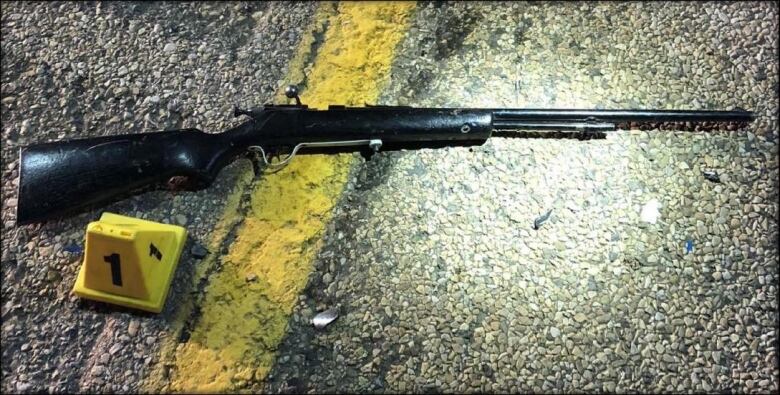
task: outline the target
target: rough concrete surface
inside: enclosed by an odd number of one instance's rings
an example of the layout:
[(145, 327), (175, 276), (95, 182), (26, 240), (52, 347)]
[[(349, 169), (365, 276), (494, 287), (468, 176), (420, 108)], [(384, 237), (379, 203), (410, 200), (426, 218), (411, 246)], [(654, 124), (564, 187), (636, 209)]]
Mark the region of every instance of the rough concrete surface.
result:
[[(249, 106), (267, 103), (276, 90), (315, 4), (246, 3), (4, 3), (2, 14), (3, 231), (2, 236), (2, 390), (11, 392), (138, 391), (141, 381), (158, 359), (158, 347), (173, 318), (172, 313), (185, 290), (198, 259), (191, 252), (193, 247), (206, 245), (231, 189), (236, 187), (239, 170), (249, 161), (240, 161), (221, 173), (214, 186), (199, 192), (152, 191), (77, 216), (24, 227), (14, 226), (18, 172), (18, 146), (59, 139), (193, 127), (214, 133), (239, 122), (233, 120), (233, 105)], [(158, 316), (120, 310), (107, 305), (79, 300), (71, 291), (80, 265), (86, 225), (104, 210), (188, 227), (189, 235), (164, 312)]]
[[(621, 131), (597, 140), (495, 138), (480, 147), (381, 153), (355, 169), (328, 226), (306, 288), (295, 309), (264, 389), (270, 392), (777, 392), (778, 262), (778, 7), (772, 2), (715, 3), (420, 3), (393, 62), (392, 76), (380, 103), (421, 106), (718, 109), (744, 108), (756, 112), (756, 122), (739, 130), (698, 133), (682, 131)], [(15, 226), (19, 146), (58, 139), (191, 127), (214, 133), (234, 124), (232, 107), (266, 103), (284, 83), (285, 70), (317, 5), (308, 3), (3, 3), (0, 20), (2, 67), (2, 385), (2, 392), (135, 392), (158, 360), (160, 344), (169, 333), (176, 302), (188, 297), (190, 277), (199, 260), (191, 250), (206, 244), (246, 161), (228, 167), (210, 188), (196, 192), (150, 191), (83, 214), (35, 225)], [(165, 310), (159, 315), (144, 314), (78, 299), (71, 291), (79, 267), (85, 227), (105, 210), (186, 226), (190, 234)], [(309, 319), (326, 308), (338, 308), (340, 317), (321, 331), (313, 329)], [(660, 214), (655, 224), (641, 220), (642, 208), (657, 200)], [(532, 223), (551, 209), (550, 217), (536, 230)], [(721, 182), (709, 181), (702, 172), (717, 171)]]
[[(777, 147), (777, 6), (766, 3), (716, 4), (692, 3), (614, 4), (422, 3), (400, 49), (383, 103), (422, 106), (726, 109), (741, 107), (756, 111), (759, 119), (748, 128), (733, 132), (618, 132), (601, 141), (493, 138), (483, 147), (382, 154), (360, 168), (335, 215), (314, 271), (279, 354), (269, 389), (274, 391), (353, 392), (625, 392), (765, 392), (777, 390), (777, 224), (778, 170)], [(307, 324), (316, 312), (337, 307), (342, 316), (322, 332)], [(653, 225), (640, 220), (642, 207), (654, 199), (660, 203), (660, 220)], [(701, 174), (706, 170), (718, 171), (722, 183), (712, 183)], [(553, 211), (539, 230), (533, 230), (534, 219)]]

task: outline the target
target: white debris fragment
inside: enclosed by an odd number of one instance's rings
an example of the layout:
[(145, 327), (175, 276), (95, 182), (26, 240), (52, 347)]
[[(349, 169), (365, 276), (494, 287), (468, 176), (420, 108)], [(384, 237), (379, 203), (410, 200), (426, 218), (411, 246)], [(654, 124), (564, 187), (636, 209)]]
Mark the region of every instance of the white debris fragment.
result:
[(323, 328), (338, 318), (338, 312), (336, 308), (332, 308), (319, 313), (310, 321), (315, 328), (319, 329)]
[(647, 222), (653, 224), (655, 224), (660, 216), (660, 210), (661, 205), (659, 201), (655, 199), (650, 199), (643, 207), (640, 215), (643, 222)]

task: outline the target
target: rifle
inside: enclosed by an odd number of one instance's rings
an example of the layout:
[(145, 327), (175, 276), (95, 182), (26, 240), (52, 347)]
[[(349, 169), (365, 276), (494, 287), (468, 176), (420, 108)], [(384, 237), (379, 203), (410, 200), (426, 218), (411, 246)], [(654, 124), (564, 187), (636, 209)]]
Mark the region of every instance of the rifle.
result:
[[(191, 189), (204, 188), (211, 184), (222, 168), (246, 152), (255, 152), (268, 168), (277, 169), (287, 164), (296, 154), (358, 152), (368, 159), (379, 150), (392, 150), (482, 145), (493, 135), (517, 137), (559, 137), (561, 133), (572, 133), (581, 138), (603, 137), (605, 132), (641, 127), (657, 128), (665, 125), (692, 126), (744, 125), (754, 119), (753, 113), (740, 109), (729, 111), (533, 109), (421, 108), (401, 106), (381, 106), (351, 107), (332, 105), (326, 110), (310, 109), (300, 101), (296, 87), (290, 85), (284, 94), (296, 104), (267, 105), (251, 110), (234, 109), (235, 116), (248, 118), (246, 122), (217, 134), (204, 133), (196, 128), (137, 134), (128, 134), (36, 144), (20, 148), (20, 171), (17, 224), (36, 222), (112, 201), (127, 194), (176, 177), (185, 177)], [(275, 163), (268, 159), (271, 154), (289, 151), (285, 159)]]

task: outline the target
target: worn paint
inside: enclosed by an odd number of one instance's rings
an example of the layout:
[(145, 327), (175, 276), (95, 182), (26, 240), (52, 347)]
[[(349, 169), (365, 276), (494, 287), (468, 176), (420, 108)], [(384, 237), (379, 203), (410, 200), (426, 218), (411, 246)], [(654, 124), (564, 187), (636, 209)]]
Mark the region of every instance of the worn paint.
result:
[[(253, 176), (252, 168), (244, 168), (239, 175), (235, 186), (226, 198), (226, 203), (220, 218), (211, 233), (206, 247), (210, 253), (195, 266), (189, 289), (196, 290), (200, 287), (200, 283), (207, 280), (208, 274), (215, 269), (219, 257), (218, 253), (231, 229), (241, 221), (240, 207), (241, 197), (249, 187)], [(166, 384), (169, 368), (169, 361), (173, 360), (178, 344), (178, 335), (183, 331), (188, 319), (200, 301), (200, 295), (191, 293), (191, 297), (180, 298), (172, 321), (170, 333), (175, 334), (162, 343), (160, 351), (160, 361), (149, 374), (141, 387), (147, 392), (159, 392)]]
[[(222, 269), (211, 279), (201, 306), (201, 313), (187, 342), (179, 344), (171, 361), (169, 391), (221, 392), (241, 389), (263, 380), (272, 366), (276, 350), (284, 335), (289, 317), (297, 297), (305, 285), (326, 224), (346, 182), (353, 160), (351, 155), (326, 156), (316, 155), (295, 158), (284, 170), (265, 176), (252, 191), (251, 208), (226, 255), (222, 257)], [(328, 30), (310, 71), (301, 98), (310, 107), (324, 108), (329, 104), (359, 105), (375, 102), (388, 75), (395, 48), (403, 35), (415, 3), (357, 3), (323, 4), (318, 12), (317, 24), (327, 18)], [(312, 40), (303, 40), (300, 55), (311, 49)], [(291, 70), (302, 70), (304, 65), (293, 62)], [(291, 71), (290, 80), (299, 81)], [(308, 57), (296, 56), (298, 62)]]

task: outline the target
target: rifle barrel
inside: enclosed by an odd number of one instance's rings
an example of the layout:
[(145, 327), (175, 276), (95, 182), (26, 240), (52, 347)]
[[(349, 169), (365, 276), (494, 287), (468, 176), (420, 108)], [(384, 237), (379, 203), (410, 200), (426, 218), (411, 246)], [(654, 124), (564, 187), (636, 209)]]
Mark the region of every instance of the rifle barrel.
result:
[(567, 129), (573, 130), (580, 129), (581, 123), (589, 123), (595, 125), (594, 129), (604, 130), (604, 124), (632, 122), (647, 123), (721, 122), (731, 122), (746, 123), (755, 120), (752, 112), (739, 109), (727, 111), (700, 111), (678, 110), (594, 110), (572, 109), (496, 109), (492, 111), (494, 129), (498, 131), (525, 130), (538, 127), (540, 122), (554, 124), (558, 127), (562, 124), (578, 124)]

